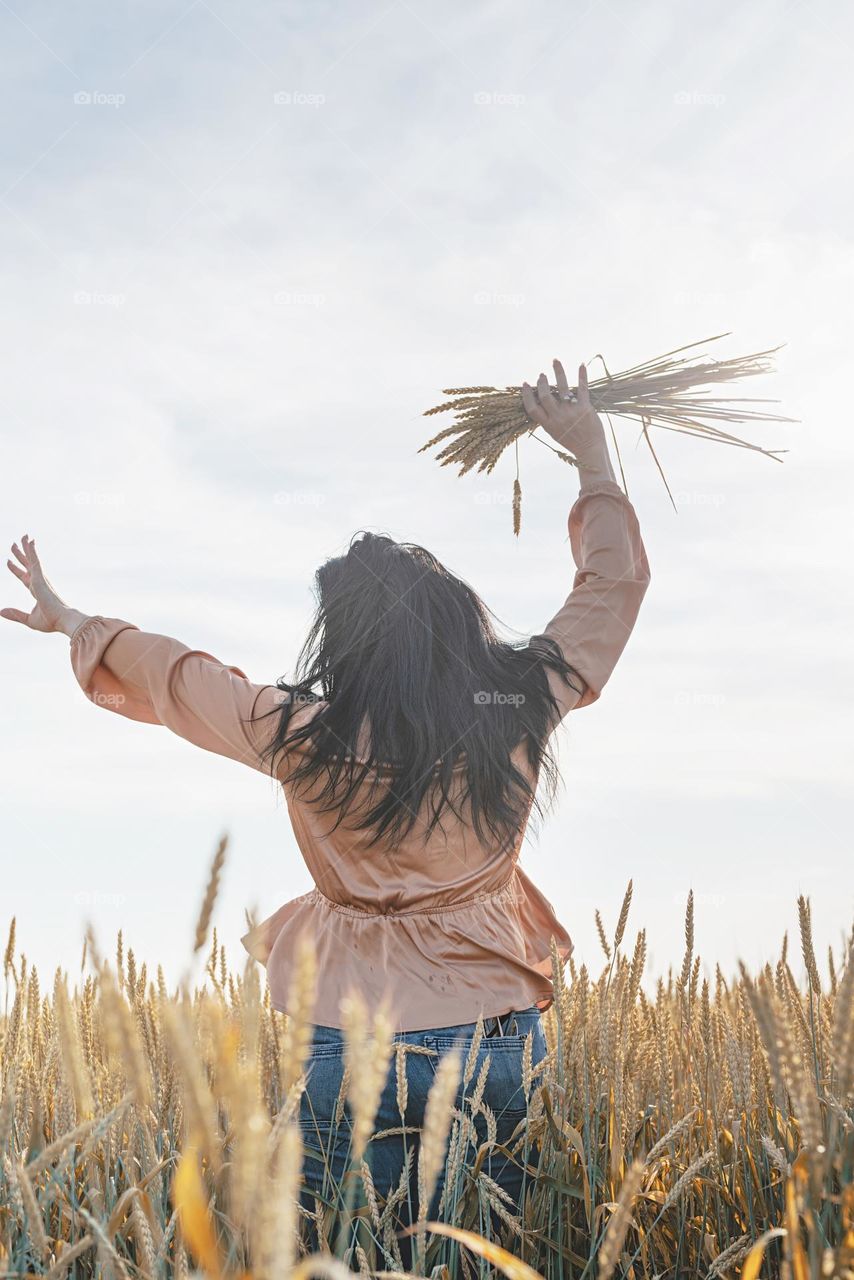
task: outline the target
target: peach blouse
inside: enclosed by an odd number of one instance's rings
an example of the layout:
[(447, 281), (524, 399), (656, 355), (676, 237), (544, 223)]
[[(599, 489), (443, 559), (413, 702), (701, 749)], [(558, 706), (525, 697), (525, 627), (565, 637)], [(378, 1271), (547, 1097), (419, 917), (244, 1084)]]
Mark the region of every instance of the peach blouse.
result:
[[(465, 804), (457, 818), (447, 810), (428, 840), (419, 824), (395, 851), (367, 847), (368, 834), (343, 824), (331, 833), (335, 814), (322, 814), (286, 782), (283, 787), (297, 843), (315, 882), (314, 890), (286, 903), (242, 937), (243, 946), (266, 968), (272, 1006), (285, 1012), (300, 934), (309, 934), (317, 954), (320, 983), (314, 1021), (340, 1028), (340, 999), (355, 986), (372, 1004), (386, 996), (397, 1028), (411, 1031), (461, 1024), (537, 1004), (543, 1010), (552, 1002), (550, 947), (552, 937), (564, 961), (572, 944), (548, 901), (517, 864), (525, 823), (511, 851), (500, 854), (481, 845), (465, 820)], [(241, 670), (171, 638), (142, 631), (125, 620), (93, 616), (83, 621), (71, 637), (71, 661), (76, 678), (91, 702), (131, 719), (165, 726), (195, 745), (264, 771), (261, 752), (272, 734), (275, 716), (252, 722), (249, 717), (277, 706), (287, 696), (273, 685), (252, 683)], [(583, 487), (568, 516), (569, 539), (576, 568), (571, 593), (542, 633), (554, 637), (584, 683), (580, 696), (549, 675), (563, 714), (597, 700), (631, 633), (651, 575), (634, 508), (615, 482), (601, 481)], [(325, 705), (321, 701), (294, 711), (293, 727)], [(454, 775), (462, 789), (464, 763), (458, 762)], [(516, 749), (519, 768), (526, 768), (522, 745)], [(292, 757), (277, 766), (282, 774), (295, 762)]]

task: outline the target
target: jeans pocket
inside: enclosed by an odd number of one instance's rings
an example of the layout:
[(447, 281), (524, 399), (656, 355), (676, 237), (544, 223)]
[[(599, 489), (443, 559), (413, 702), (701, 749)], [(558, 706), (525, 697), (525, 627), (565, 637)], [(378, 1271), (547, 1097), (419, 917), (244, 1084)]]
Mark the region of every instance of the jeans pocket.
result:
[[(526, 1089), (526, 1069), (535, 1066), (546, 1050), (541, 1028), (535, 1026), (530, 1033), (531, 1045), (526, 1057), (527, 1035), (482, 1037), (474, 1062), (471, 1066), (469, 1083), (464, 1087), (461, 1081), (456, 1105), (461, 1109), (465, 1098), (471, 1099), (478, 1091), (481, 1100), (493, 1113), (498, 1121), (511, 1120), (515, 1123), (527, 1114), (530, 1085)], [(458, 1051), (465, 1069), (472, 1045), (472, 1037), (464, 1039), (436, 1035), (430, 1039), (437, 1052), (430, 1060), (434, 1073), (441, 1057), (449, 1051)]]
[[(461, 1080), (455, 1105), (465, 1115), (472, 1117), (467, 1162), (477, 1160), (478, 1166), (507, 1194), (504, 1208), (513, 1214), (517, 1214), (524, 1193), (526, 1161), (526, 1122), (530, 1095), (535, 1087), (527, 1077), (528, 1073), (545, 1054), (545, 1042), (541, 1026), (535, 1025), (527, 1035), (483, 1037), (469, 1069), (467, 1085)], [(444, 1054), (455, 1050), (459, 1053), (464, 1071), (471, 1051), (472, 1039), (438, 1035), (430, 1040), (437, 1053), (430, 1061), (434, 1074)], [(456, 1206), (445, 1204), (445, 1221), (456, 1221)], [(499, 1231), (501, 1222), (496, 1216), (492, 1224)], [(476, 1097), (481, 1101), (479, 1106), (474, 1105)]]
[[(306, 1086), (300, 1101), (300, 1126), (305, 1136), (316, 1132), (327, 1133), (336, 1126), (339, 1109), (343, 1112), (341, 1093), (345, 1071), (343, 1043), (314, 1044), (309, 1053), (306, 1065)], [(342, 1113), (341, 1126), (345, 1126), (347, 1122)]]

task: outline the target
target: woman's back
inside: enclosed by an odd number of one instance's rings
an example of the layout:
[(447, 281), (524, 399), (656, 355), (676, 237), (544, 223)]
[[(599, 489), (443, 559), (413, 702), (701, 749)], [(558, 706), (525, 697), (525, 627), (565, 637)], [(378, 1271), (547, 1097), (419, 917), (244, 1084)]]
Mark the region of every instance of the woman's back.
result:
[[(254, 684), (239, 670), (167, 636), (144, 632), (128, 621), (95, 615), (83, 618), (71, 636), (71, 661), (79, 683), (93, 703), (129, 718), (162, 725), (199, 746), (269, 773), (271, 745), (280, 746), (272, 765), (283, 786), (298, 845), (314, 879), (316, 889), (285, 904), (242, 937), (247, 950), (267, 968), (271, 1002), (286, 1010), (297, 939), (304, 931), (314, 939), (322, 972), (317, 1020), (340, 1028), (340, 1000), (352, 988), (374, 1002), (389, 996), (398, 1026), (411, 1030), (465, 1022), (551, 1000), (551, 939), (564, 960), (572, 944), (550, 905), (517, 864), (537, 777), (530, 767), (530, 732), (510, 751), (498, 735), (487, 733), (492, 706), (508, 724), (505, 704), (483, 704), (476, 693), (464, 717), (472, 738), (462, 737), (453, 767), (444, 772), (448, 803), (437, 816), (426, 771), (384, 782), (382, 768), (369, 771), (365, 798), (375, 811), (384, 795), (404, 820), (402, 837), (394, 840), (358, 826), (362, 787), (350, 788), (358, 801), (345, 816), (315, 802), (330, 782), (329, 765), (317, 759), (312, 732), (325, 720), (323, 698), (300, 706), (279, 686)], [(532, 688), (548, 687), (552, 710), (543, 738), (568, 711), (597, 701), (630, 635), (650, 577), (635, 510), (614, 481), (585, 483), (569, 514), (568, 529), (576, 570), (569, 597), (526, 650), (513, 652), (514, 672), (527, 678), (550, 649), (578, 676), (570, 685), (558, 670), (545, 668)], [(528, 792), (507, 842), (496, 839), (465, 808), (482, 779), (483, 768), (473, 769), (474, 744), (504, 779), (513, 765)], [(300, 769), (320, 764), (316, 774), (299, 778)], [(344, 742), (341, 754), (352, 759), (352, 744)], [(519, 720), (531, 719), (529, 707), (521, 707)]]
[[(429, 830), (430, 795), (423, 799), (415, 824), (394, 849), (373, 841), (371, 832), (358, 825), (361, 815), (358, 805), (347, 822), (336, 823), (336, 814), (320, 812), (313, 793), (287, 783), (283, 787), (296, 840), (316, 887), (312, 892), (288, 903), (242, 938), (251, 955), (266, 965), (273, 1006), (284, 1008), (298, 953), (297, 939), (304, 930), (311, 935), (323, 978), (316, 1015), (318, 1023), (341, 1027), (340, 1000), (354, 984), (373, 1007), (385, 998), (397, 1027), (413, 1030), (459, 1023), (550, 1000), (550, 941), (554, 935), (563, 959), (570, 941), (549, 905), (516, 864), (526, 828), (523, 822), (513, 843), (502, 851), (495, 843), (482, 843), (470, 821), (464, 761), (454, 768), (449, 794), (452, 801), (433, 830)], [(365, 805), (376, 803), (376, 792), (395, 786), (393, 779), (373, 770), (365, 785)], [(527, 753), (522, 743), (511, 753), (517, 768), (527, 769)], [(317, 711), (297, 713), (307, 719)]]

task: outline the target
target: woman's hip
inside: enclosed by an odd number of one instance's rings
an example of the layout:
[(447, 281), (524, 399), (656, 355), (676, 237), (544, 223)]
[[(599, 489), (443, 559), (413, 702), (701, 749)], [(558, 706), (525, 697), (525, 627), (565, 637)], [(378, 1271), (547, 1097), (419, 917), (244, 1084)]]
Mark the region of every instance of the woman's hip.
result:
[[(461, 1059), (457, 1105), (462, 1107), (465, 1091), (485, 1073), (481, 1098), (498, 1115), (524, 1116), (532, 1085), (532, 1072), (547, 1051), (539, 1009), (532, 1007), (485, 1020), (479, 1044), (474, 1045), (477, 1024), (473, 1022), (409, 1032), (398, 1032), (393, 1036), (386, 1081), (381, 1095), (375, 1128), (384, 1129), (403, 1124), (420, 1124), (440, 1059), (453, 1052)], [(307, 1081), (300, 1118), (303, 1124), (330, 1126), (350, 1115), (351, 1084), (347, 1071), (348, 1059), (346, 1033), (336, 1027), (316, 1026), (307, 1059)]]

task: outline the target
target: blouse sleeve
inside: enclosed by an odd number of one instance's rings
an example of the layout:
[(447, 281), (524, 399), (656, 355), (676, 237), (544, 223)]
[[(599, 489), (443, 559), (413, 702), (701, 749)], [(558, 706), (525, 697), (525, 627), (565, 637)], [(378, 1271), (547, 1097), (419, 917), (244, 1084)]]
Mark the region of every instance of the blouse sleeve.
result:
[(615, 481), (599, 481), (581, 491), (568, 516), (569, 539), (576, 569), (571, 593), (541, 634), (556, 640), (564, 657), (577, 673), (580, 693), (568, 686), (558, 673), (549, 672), (549, 684), (560, 705), (559, 717), (597, 701), (630, 636), (650, 580), (650, 570), (634, 507)]
[(268, 767), (260, 754), (274, 734), (276, 716), (268, 716), (254, 722), (249, 718), (279, 706), (289, 696), (275, 686), (252, 684), (238, 667), (224, 665), (211, 655), (166, 636), (145, 632), (125, 621), (95, 616), (87, 618), (71, 636), (70, 655), (73, 671), (86, 696), (96, 705), (136, 721), (162, 725), (195, 745), (265, 772)]

